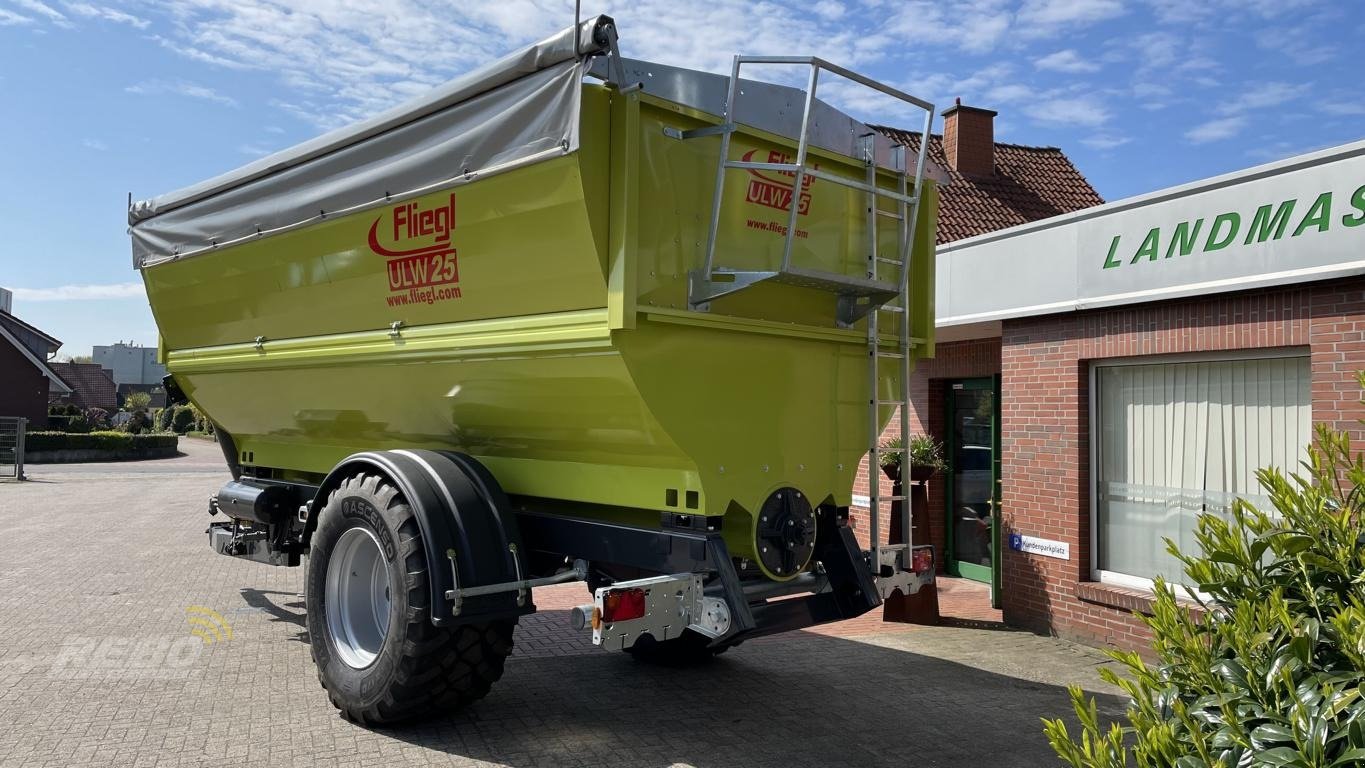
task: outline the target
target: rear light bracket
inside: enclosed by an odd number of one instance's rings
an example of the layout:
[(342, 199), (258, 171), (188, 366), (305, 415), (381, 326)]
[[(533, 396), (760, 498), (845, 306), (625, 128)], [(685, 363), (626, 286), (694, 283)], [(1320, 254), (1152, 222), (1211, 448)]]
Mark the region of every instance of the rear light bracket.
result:
[[(597, 589), (594, 594), (592, 625), (593, 629), (593, 643), (609, 650), (623, 650), (631, 647), (646, 633), (658, 642), (678, 638), (688, 627), (712, 639), (725, 635), (731, 628), (730, 609), (723, 599), (706, 597), (703, 593), (703, 574), (682, 573), (621, 582)], [(640, 589), (644, 594), (644, 611), (640, 617), (608, 621), (607, 603), (611, 593)]]

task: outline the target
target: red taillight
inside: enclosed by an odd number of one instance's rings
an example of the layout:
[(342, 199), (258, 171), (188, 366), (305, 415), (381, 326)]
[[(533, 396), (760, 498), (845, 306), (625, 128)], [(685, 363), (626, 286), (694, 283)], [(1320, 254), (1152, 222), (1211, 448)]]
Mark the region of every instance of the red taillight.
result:
[(919, 548), (913, 550), (912, 557), (912, 570), (918, 574), (929, 572), (933, 570), (933, 550), (930, 548)]
[(646, 615), (646, 593), (641, 587), (607, 591), (604, 597), (601, 620), (606, 623), (611, 623), (640, 618)]

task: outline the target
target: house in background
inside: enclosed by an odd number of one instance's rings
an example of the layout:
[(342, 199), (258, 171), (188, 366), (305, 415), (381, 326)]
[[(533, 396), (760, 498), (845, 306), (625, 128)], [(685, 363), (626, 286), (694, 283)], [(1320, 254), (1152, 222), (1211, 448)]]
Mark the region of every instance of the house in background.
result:
[(97, 363), (54, 362), (49, 365), (64, 381), (67, 386), (66, 393), (58, 393), (54, 388), (52, 400), (73, 404), (83, 408), (101, 408), (112, 414), (119, 409), (119, 399), (116, 386), (108, 370)]
[[(28, 419), (30, 430), (44, 428), (47, 424), (47, 408), (50, 392), (63, 396), (71, 393), (71, 387), (55, 372), (51, 358), (62, 345), (59, 340), (13, 316), (7, 309), (0, 309), (0, 416), (16, 416)], [(0, 289), (0, 306), (9, 307), (9, 292)]]

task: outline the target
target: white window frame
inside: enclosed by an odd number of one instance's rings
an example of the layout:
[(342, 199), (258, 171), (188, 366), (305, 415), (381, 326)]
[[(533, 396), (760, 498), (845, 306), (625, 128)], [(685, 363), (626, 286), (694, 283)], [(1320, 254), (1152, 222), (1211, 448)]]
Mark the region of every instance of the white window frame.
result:
[[(1146, 592), (1154, 592), (1155, 583), (1152, 579), (1099, 569), (1098, 563), (1098, 491), (1099, 441), (1095, 436), (1099, 433), (1098, 374), (1101, 369), (1113, 367), (1186, 363), (1264, 360), (1307, 357), (1310, 361), (1310, 388), (1311, 384), (1311, 350), (1306, 346), (1249, 349), (1206, 353), (1201, 352), (1091, 359), (1088, 373), (1089, 477), (1090, 563), (1091, 581)], [(1207, 595), (1190, 587), (1182, 587), (1190, 594), (1201, 599), (1208, 599)], [(1310, 414), (1312, 406), (1310, 393)]]

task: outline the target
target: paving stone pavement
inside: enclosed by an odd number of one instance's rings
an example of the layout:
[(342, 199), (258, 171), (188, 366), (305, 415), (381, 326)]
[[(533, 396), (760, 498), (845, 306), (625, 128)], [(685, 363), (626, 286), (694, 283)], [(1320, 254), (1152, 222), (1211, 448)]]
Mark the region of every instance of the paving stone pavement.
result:
[[(1096, 678), (1103, 656), (1092, 650), (978, 621), (981, 626), (907, 627), (864, 618), (834, 626), (750, 641), (698, 670), (659, 669), (598, 649), (567, 627), (567, 608), (587, 595), (579, 584), (536, 592), (542, 611), (523, 620), (505, 676), (488, 698), (464, 712), (400, 729), (364, 729), (338, 718), (316, 681), (303, 624), (302, 569), (274, 568), (214, 555), (204, 538), (206, 499), (226, 478), (216, 445), (183, 439), (185, 457), (151, 463), (30, 467), (30, 483), (0, 482), (0, 723), (0, 766), (425, 766), (626, 766), (718, 768), (733, 766), (1052, 766), (1038, 718), (1066, 712), (1065, 685), (1075, 683), (1097, 692), (1107, 715), (1121, 713), (1121, 701)], [(213, 610), (227, 625), (211, 645), (190, 632)]]

